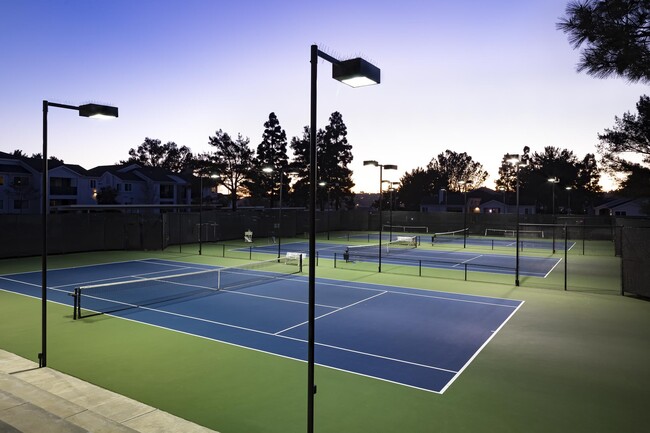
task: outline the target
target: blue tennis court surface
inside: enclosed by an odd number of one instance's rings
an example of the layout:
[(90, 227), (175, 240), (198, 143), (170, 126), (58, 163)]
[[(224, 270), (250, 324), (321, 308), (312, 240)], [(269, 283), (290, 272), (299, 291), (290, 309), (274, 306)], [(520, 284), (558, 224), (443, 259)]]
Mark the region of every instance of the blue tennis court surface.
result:
[[(437, 393), (444, 392), (522, 305), (521, 301), (317, 278), (316, 289), (316, 362), (320, 365)], [(262, 283), (215, 291), (210, 288), (175, 300), (126, 309), (112, 314), (128, 319), (285, 357), (305, 361), (307, 357), (308, 290), (306, 276), (295, 274), (266, 279)], [(51, 301), (72, 305), (71, 293), (76, 287), (103, 282), (113, 282), (189, 272), (213, 268), (209, 266), (156, 259), (143, 260), (48, 271), (48, 296)], [(0, 289), (40, 298), (40, 272), (0, 276)], [(158, 290), (166, 290), (163, 284)], [(90, 318), (81, 321), (97, 320)]]
[[(516, 270), (516, 259), (514, 255), (496, 254), (485, 254), (473, 252), (448, 251), (432, 249), (414, 248), (412, 249), (398, 249), (394, 255), (384, 253), (382, 257), (382, 263), (409, 266), (419, 266), (432, 268), (465, 270), (465, 265), (473, 271), (515, 275)], [(558, 258), (524, 256), (520, 254), (519, 275), (545, 278), (562, 260)], [(318, 242), (317, 251), (319, 258), (332, 259), (336, 256), (338, 260), (342, 260), (346, 245), (323, 242)], [(282, 254), (289, 252), (308, 252), (308, 242), (293, 242), (281, 245)], [(255, 251), (273, 254), (277, 254), (278, 249), (277, 245), (255, 246)], [(362, 261), (378, 261), (371, 257), (372, 253), (368, 252), (368, 257), (356, 257), (355, 260)], [(374, 255), (377, 251), (376, 245)]]

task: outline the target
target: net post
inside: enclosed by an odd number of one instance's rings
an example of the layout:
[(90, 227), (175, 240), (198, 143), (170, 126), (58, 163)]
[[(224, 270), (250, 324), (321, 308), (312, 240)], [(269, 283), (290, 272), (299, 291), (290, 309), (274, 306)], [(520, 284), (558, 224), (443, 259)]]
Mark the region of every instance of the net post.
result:
[(302, 273), (303, 269), (303, 254), (301, 253), (299, 253), (299, 273)]
[(225, 253), (226, 249), (225, 247), (226, 247), (224, 243), (222, 246), (222, 257), (226, 258), (225, 257)]
[(252, 246), (249, 246), (249, 260), (252, 260)]
[(334, 268), (337, 268), (337, 254), (335, 251), (334, 256)]
[(467, 269), (468, 265), (466, 262), (464, 265), (464, 280), (467, 281)]
[(79, 301), (78, 303), (79, 295), (79, 288), (75, 288), (73, 294), (72, 293), (73, 299), (73, 320), (78, 320), (76, 319), (80, 318), (78, 314), (78, 309)]

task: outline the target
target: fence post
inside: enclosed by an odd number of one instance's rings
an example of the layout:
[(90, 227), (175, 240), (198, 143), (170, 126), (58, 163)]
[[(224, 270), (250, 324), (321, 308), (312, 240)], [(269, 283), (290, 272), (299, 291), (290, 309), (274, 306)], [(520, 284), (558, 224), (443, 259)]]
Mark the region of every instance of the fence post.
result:
[(569, 253), (569, 231), (567, 230), (566, 223), (564, 226), (564, 290), (566, 293), (566, 282), (568, 269), (568, 265), (569, 259), (568, 261)]

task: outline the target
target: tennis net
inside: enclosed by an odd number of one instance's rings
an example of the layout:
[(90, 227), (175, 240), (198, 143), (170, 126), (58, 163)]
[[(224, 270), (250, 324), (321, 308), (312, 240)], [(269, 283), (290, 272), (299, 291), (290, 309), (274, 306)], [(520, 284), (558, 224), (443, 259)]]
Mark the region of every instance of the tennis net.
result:
[(302, 272), (302, 260), (290, 264), (279, 258), (269, 260), (249, 263), (237, 266), (144, 278), (139, 278), (77, 287), (74, 291), (74, 319), (116, 312), (129, 309), (163, 304), (181, 299), (203, 297), (222, 291), (229, 291), (269, 282)]
[(429, 231), (428, 226), (398, 225), (383, 224), (383, 230), (386, 231), (400, 232), (409, 233), (428, 233)]
[(469, 228), (464, 228), (466, 229), (461, 229), (453, 231), (441, 232), (437, 232), (432, 235), (431, 240), (432, 244), (448, 242), (453, 242), (462, 239), (467, 236)]
[[(417, 236), (398, 236), (396, 240), (382, 243), (381, 246), (381, 254), (386, 255), (397, 254), (416, 248), (418, 243)], [(356, 258), (378, 257), (380, 250), (380, 244), (372, 244), (370, 245), (361, 245), (347, 246), (344, 255), (348, 257), (346, 260), (353, 260)]]
[[(490, 236), (511, 237), (516, 237), (517, 229), (505, 229), (485, 228), (485, 236)], [(520, 237), (533, 238), (544, 238), (544, 230), (520, 230), (519, 233)]]

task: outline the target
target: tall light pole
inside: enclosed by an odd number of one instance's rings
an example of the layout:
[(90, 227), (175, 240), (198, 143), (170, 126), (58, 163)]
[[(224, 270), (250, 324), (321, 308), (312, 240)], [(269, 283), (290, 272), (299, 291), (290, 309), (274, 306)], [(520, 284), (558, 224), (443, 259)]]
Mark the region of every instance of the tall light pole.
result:
[[(278, 232), (277, 231), (278, 254), (279, 259), (281, 255), (281, 227), (282, 211), (283, 179), (284, 175), (284, 171), (282, 167), (278, 169), (279, 173), (280, 186), (279, 195), (278, 218), (277, 226)], [(276, 170), (272, 167), (268, 166), (261, 169), (266, 173), (272, 173)], [(271, 192), (271, 198), (272, 194)], [(272, 204), (272, 198), (271, 199)]]
[(44, 99), (42, 103), (43, 115), (43, 137), (42, 160), (41, 198), (42, 232), (42, 254), (41, 285), (42, 307), (42, 344), (41, 353), (38, 354), (39, 362), (39, 367), (47, 367), (47, 263), (48, 245), (47, 240), (49, 205), (49, 185), (48, 162), (48, 135), (47, 120), (49, 107), (53, 107), (78, 111), (80, 117), (102, 118), (107, 118), (118, 117), (118, 108), (110, 106), (94, 104), (86, 104), (79, 106), (75, 106), (50, 102)]
[(473, 184), (473, 180), (468, 180), (466, 181), (459, 181), (458, 184), (464, 186), (464, 208), (463, 212), (464, 214), (463, 237), (464, 248), (466, 248), (467, 228), (467, 215), (468, 211), (467, 200), (467, 195), (468, 185), (472, 185)]
[[(199, 242), (199, 255), (202, 255), (202, 234), (203, 222), (202, 218), (203, 210), (203, 183), (204, 171), (200, 170), (194, 174), (198, 174), (200, 180), (199, 203), (199, 234), (198, 238)], [(211, 174), (209, 178), (215, 179), (220, 176), (216, 174)]]
[(363, 162), (363, 166), (371, 165), (380, 168), (379, 199), (379, 243), (378, 266), (378, 272), (381, 273), (382, 246), (382, 228), (383, 224), (382, 217), (382, 203), (383, 199), (382, 195), (383, 187), (383, 169), (389, 170), (397, 170), (397, 165), (391, 164), (380, 164), (375, 160), (367, 160)]
[(389, 182), (390, 200), (390, 215), (389, 219), (390, 229), (389, 242), (393, 241), (392, 240), (393, 215), (393, 209), (394, 205), (393, 196), (393, 192), (395, 189), (395, 187), (400, 185), (400, 183), (398, 182)]
[(551, 183), (552, 189), (552, 214), (554, 220), (555, 212), (555, 185), (560, 181), (557, 177), (553, 177), (548, 179), (548, 182)]
[(572, 187), (570, 186), (568, 186), (564, 188), (567, 192), (567, 198), (568, 202), (567, 209), (567, 215), (570, 215), (571, 213), (571, 193)]
[(314, 339), (315, 321), (315, 266), (316, 244), (316, 199), (318, 174), (317, 169), (316, 125), (317, 121), (317, 83), (318, 57), (332, 63), (332, 77), (353, 87), (357, 87), (376, 84), (380, 84), (380, 69), (361, 58), (357, 58), (341, 61), (319, 50), (317, 45), (312, 45), (310, 53), (311, 72), (310, 121), (310, 168), (309, 183), (310, 187), (309, 214), (309, 268), (308, 285), (309, 289), (308, 316), (308, 404), (307, 412), (308, 433), (313, 433), (314, 425), (314, 398), (316, 391), (314, 380), (314, 353), (315, 343)]
[[(520, 181), (519, 172), (522, 165), (522, 161), (519, 154), (506, 154), (504, 160), (509, 164), (515, 167), (516, 185), (516, 256), (515, 281), (515, 286), (520, 286), (519, 275), (519, 247), (520, 235), (519, 224), (520, 218), (519, 197)], [(524, 166), (528, 164), (523, 164)]]

